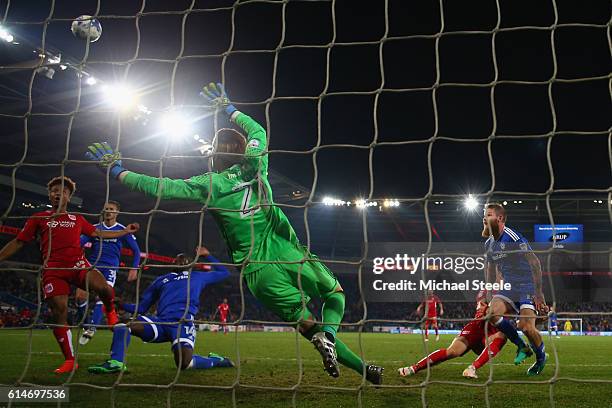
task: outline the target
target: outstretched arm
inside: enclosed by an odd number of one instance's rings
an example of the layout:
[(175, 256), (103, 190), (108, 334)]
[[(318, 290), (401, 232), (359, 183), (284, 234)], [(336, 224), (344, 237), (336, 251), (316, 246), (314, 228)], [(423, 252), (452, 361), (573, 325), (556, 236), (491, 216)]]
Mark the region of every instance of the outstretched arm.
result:
[(0, 261), (2, 261), (8, 258), (9, 258), (20, 250), (23, 246), (23, 242), (19, 240), (15, 239), (13, 239), (4, 246), (0, 251)]
[(534, 302), (538, 311), (544, 310), (546, 304), (542, 288), (542, 270), (540, 261), (538, 257), (532, 252), (527, 252), (525, 256), (530, 266), (532, 273), (532, 277), (535, 287), (535, 295)]
[(263, 176), (267, 176), (268, 170), (267, 141), (266, 133), (263, 127), (257, 122), (249, 116), (237, 110), (231, 115), (230, 120), (240, 126), (247, 134), (247, 142), (244, 159), (243, 171), (246, 178), (253, 178), (259, 174)]
[(219, 110), (227, 115), (231, 122), (235, 123), (243, 129), (247, 134), (247, 141), (244, 158), (243, 167), (243, 176), (247, 179), (252, 179), (258, 175), (267, 176), (268, 169), (267, 144), (266, 132), (262, 126), (249, 116), (237, 110), (235, 106), (231, 103), (221, 83), (209, 83), (203, 90), (201, 94), (213, 109)]
[(145, 291), (142, 295), (138, 304), (138, 308), (136, 311), (136, 304), (122, 304), (122, 308), (129, 313), (145, 314), (157, 300), (158, 296), (158, 280), (155, 280)]
[(100, 168), (104, 173), (109, 172), (110, 177), (116, 179), (129, 188), (135, 191), (139, 191), (151, 196), (158, 197), (165, 199), (178, 199), (194, 201), (205, 203), (212, 188), (213, 179), (210, 173), (205, 174), (193, 177), (186, 180), (154, 177), (131, 172), (122, 166), (121, 154), (113, 150), (107, 142), (90, 144), (85, 155), (89, 159), (98, 163)]
[(132, 251), (133, 255), (132, 265), (133, 269), (130, 269), (128, 275), (128, 282), (131, 282), (137, 279), (138, 269), (140, 262), (140, 249), (137, 242), (135, 237), (131, 234), (123, 236), (123, 240), (126, 244)]

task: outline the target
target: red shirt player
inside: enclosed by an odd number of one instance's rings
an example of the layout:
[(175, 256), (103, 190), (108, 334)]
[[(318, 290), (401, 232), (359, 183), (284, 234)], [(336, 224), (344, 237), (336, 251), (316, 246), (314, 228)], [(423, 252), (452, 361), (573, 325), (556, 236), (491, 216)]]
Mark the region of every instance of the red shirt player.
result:
[(227, 298), (224, 298), (222, 303), (218, 305), (215, 312), (213, 316), (213, 320), (219, 312), (221, 325), (223, 329), (224, 334), (227, 334), (228, 330), (226, 323), (227, 323), (227, 319), (229, 312), (230, 314), (230, 309)]
[(88, 282), (89, 289), (94, 291), (104, 303), (108, 324), (113, 326), (118, 320), (113, 304), (114, 292), (100, 272), (92, 268), (86, 259), (80, 244), (80, 234), (103, 238), (116, 238), (138, 231), (138, 224), (131, 224), (123, 230), (113, 231), (104, 231), (98, 230), (81, 216), (67, 213), (67, 205), (77, 186), (69, 177), (55, 177), (48, 182), (49, 199), (52, 209), (35, 214), (29, 219), (17, 236), (0, 250), (0, 261), (7, 259), (20, 250), (25, 243), (33, 241), (38, 238), (43, 259), (42, 286), (45, 299), (49, 306), (56, 325), (53, 332), (66, 360), (55, 372), (60, 373), (70, 372), (78, 368), (74, 361), (71, 332), (67, 326), (67, 312), (68, 296), (72, 285), (85, 289)]
[(417, 314), (421, 314), (424, 309), (426, 312), (426, 319), (424, 325), (425, 341), (428, 341), (428, 329), (431, 324), (434, 328), (436, 336), (436, 341), (439, 341), (439, 336), (437, 320), (437, 309), (439, 305), (440, 311), (440, 316), (444, 315), (443, 305), (439, 297), (437, 297), (431, 290), (427, 292), (427, 297), (425, 301), (418, 306), (417, 310)]
[(484, 365), (500, 351), (506, 342), (506, 337), (487, 321), (486, 316), (488, 308), (485, 291), (480, 291), (477, 297), (476, 310), (474, 319), (467, 323), (448, 348), (435, 351), (412, 366), (403, 367), (398, 370), (401, 376), (406, 376), (413, 375), (429, 366), (433, 366), (444, 361), (454, 358), (462, 356), (470, 350), (478, 355), (475, 361), (463, 371), (463, 376), (469, 378), (477, 378), (476, 370)]

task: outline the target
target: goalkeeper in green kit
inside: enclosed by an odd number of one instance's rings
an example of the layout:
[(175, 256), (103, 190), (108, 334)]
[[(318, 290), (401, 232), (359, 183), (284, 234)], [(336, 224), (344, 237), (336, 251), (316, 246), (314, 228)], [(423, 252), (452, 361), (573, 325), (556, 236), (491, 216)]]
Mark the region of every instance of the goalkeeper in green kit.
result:
[[(337, 337), (336, 333), (344, 315), (345, 295), (336, 277), (318, 258), (301, 245), (291, 224), (281, 209), (273, 204), (272, 191), (268, 179), (267, 139), (265, 129), (249, 116), (237, 110), (229, 101), (221, 84), (210, 84), (203, 89), (202, 95), (214, 108), (222, 111), (247, 134), (246, 138), (238, 131), (231, 129), (218, 129), (213, 141), (213, 154), (209, 160), (210, 172), (184, 180), (152, 177), (128, 171), (122, 166), (120, 153), (113, 151), (107, 143), (96, 143), (90, 146), (86, 157), (99, 162), (104, 169), (110, 166), (109, 175), (133, 190), (164, 199), (176, 199), (194, 201), (207, 206), (220, 229), (234, 263), (243, 265), (243, 275), (252, 294), (270, 310), (287, 322), (297, 322), (300, 333), (313, 344), (322, 357), (325, 371), (332, 377), (339, 377), (339, 363), (351, 368), (374, 384), (382, 384), (383, 368), (365, 363)], [(322, 324), (316, 324), (312, 314), (305, 306), (313, 297), (323, 300)]]

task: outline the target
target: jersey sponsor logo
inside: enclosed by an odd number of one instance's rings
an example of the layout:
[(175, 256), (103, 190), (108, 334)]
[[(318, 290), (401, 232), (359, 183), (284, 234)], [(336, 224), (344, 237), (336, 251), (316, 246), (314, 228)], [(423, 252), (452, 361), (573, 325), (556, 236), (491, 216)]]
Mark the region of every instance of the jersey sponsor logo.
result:
[(76, 224), (76, 222), (72, 221), (59, 221), (53, 220), (55, 221), (48, 221), (47, 224), (48, 227), (53, 228), (59, 227), (66, 228), (73, 228)]
[(52, 283), (49, 283), (45, 285), (44, 289), (45, 293), (49, 294), (52, 293), (54, 288)]

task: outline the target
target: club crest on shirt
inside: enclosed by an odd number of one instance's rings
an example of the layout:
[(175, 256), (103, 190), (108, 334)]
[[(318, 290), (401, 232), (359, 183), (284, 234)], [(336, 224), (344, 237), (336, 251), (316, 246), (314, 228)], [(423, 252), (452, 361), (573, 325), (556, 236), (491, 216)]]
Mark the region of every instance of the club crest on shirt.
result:
[(68, 218), (71, 220), (75, 221), (76, 220), (76, 216), (71, 214), (68, 214)]
[(50, 294), (49, 293), (53, 292), (53, 284), (51, 283), (49, 283), (45, 285), (44, 289), (45, 293), (46, 293)]
[(259, 146), (259, 141), (257, 139), (253, 139), (248, 143), (247, 147), (256, 148), (260, 147)]

